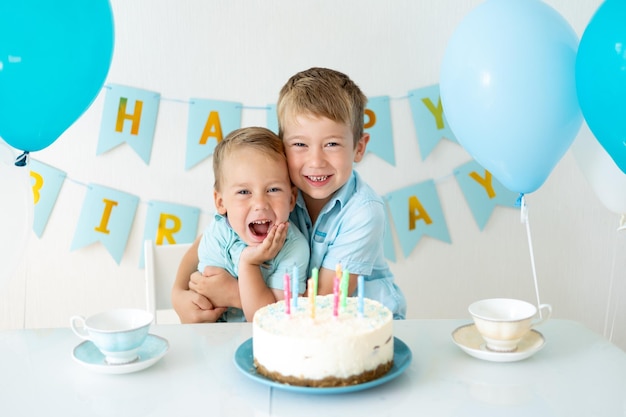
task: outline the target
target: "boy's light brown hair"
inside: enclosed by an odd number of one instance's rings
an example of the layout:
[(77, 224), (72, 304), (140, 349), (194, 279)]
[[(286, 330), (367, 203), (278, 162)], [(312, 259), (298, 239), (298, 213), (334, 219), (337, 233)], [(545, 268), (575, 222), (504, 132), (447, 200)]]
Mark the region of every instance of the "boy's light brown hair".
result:
[(367, 102), (367, 98), (360, 89), (347, 75), (332, 69), (314, 67), (296, 74), (291, 77), (280, 91), (277, 106), (279, 129), (279, 136), (283, 137), (283, 127), (286, 121), (300, 115), (308, 114), (325, 117), (333, 121), (351, 126), (354, 138), (354, 147), (363, 134), (364, 126), (364, 112)]
[(233, 152), (242, 148), (251, 148), (264, 154), (275, 161), (286, 161), (283, 142), (275, 133), (270, 130), (263, 127), (244, 127), (231, 132), (222, 140), (218, 144), (214, 150), (213, 157), (213, 168), (215, 181), (214, 186), (215, 190), (219, 191), (222, 179), (230, 169), (236, 169), (236, 167), (224, 167), (224, 159)]

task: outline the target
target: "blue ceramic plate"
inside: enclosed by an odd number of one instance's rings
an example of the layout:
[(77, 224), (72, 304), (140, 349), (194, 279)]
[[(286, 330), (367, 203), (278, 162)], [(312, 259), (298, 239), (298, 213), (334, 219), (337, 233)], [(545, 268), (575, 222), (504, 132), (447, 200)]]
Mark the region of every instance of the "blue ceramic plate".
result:
[(331, 394), (346, 393), (364, 390), (383, 384), (397, 377), (403, 373), (410, 364), (412, 359), (412, 353), (409, 347), (399, 339), (394, 337), (394, 362), (391, 369), (384, 375), (377, 379), (363, 383), (349, 386), (335, 387), (308, 387), (291, 385), (274, 381), (258, 373), (253, 363), (252, 338), (249, 339), (242, 343), (235, 352), (234, 361), (237, 367), (243, 374), (252, 379), (263, 384), (279, 389), (298, 393), (317, 394)]
[(124, 374), (142, 370), (152, 365), (162, 358), (167, 352), (169, 348), (169, 344), (167, 340), (161, 337), (155, 335), (149, 334), (138, 352), (138, 359), (132, 363), (113, 365), (106, 362), (104, 356), (96, 346), (90, 341), (85, 341), (74, 348), (72, 355), (75, 360), (82, 365), (96, 372), (111, 374)]

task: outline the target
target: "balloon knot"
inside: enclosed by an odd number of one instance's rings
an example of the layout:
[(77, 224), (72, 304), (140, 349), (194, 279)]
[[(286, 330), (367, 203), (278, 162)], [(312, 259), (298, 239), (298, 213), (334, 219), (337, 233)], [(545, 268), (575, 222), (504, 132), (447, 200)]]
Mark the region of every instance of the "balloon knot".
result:
[(29, 152), (28, 151), (24, 151), (21, 155), (16, 158), (15, 165), (21, 167), (26, 166), (28, 163)]
[(524, 197), (524, 193), (520, 193), (516, 200), (515, 205), (516, 208), (520, 208), (522, 206), (522, 202)]

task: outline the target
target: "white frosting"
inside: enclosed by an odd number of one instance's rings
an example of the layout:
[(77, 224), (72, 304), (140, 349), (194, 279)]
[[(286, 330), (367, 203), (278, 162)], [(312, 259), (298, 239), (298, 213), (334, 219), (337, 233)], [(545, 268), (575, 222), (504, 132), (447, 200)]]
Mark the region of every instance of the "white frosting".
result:
[(302, 297), (298, 299), (298, 309), (291, 308), (291, 314), (286, 314), (284, 301), (280, 301), (258, 310), (253, 319), (253, 353), (257, 362), (271, 372), (277, 372), (284, 376), (317, 380), (329, 377), (346, 378), (376, 369), (379, 365), (387, 363), (393, 359), (393, 334), (392, 323), (393, 319), (391, 311), (378, 302), (365, 298), (363, 318), (358, 315), (358, 299), (353, 297), (346, 298), (346, 307), (339, 307), (338, 317), (333, 317), (333, 295), (316, 296), (315, 315), (312, 319), (310, 300)]

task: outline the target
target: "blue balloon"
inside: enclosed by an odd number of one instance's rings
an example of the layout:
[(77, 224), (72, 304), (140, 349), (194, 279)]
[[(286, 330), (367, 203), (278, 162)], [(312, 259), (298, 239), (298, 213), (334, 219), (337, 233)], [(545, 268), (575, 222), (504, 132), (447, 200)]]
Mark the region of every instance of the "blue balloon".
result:
[(622, 172), (626, 173), (626, 2), (622, 1), (607, 0), (599, 7), (586, 28), (581, 39), (576, 60), (576, 82), (578, 98), (583, 115), (591, 131)]
[(29, 152), (43, 149), (58, 139), (61, 134), (80, 117), (95, 99), (107, 76), (113, 53), (114, 35), (113, 14), (108, 0), (3, 0), (0, 4), (0, 137), (14, 148)]
[(469, 13), (455, 30), (445, 50), (440, 76), (440, 93), (445, 116), (458, 141), (478, 163), (488, 170), (508, 189), (521, 193), (532, 193), (541, 186), (572, 143), (582, 123), (582, 117), (576, 96), (575, 83), (575, 65), (578, 37), (564, 18), (549, 6), (539, 0), (488, 0)]

